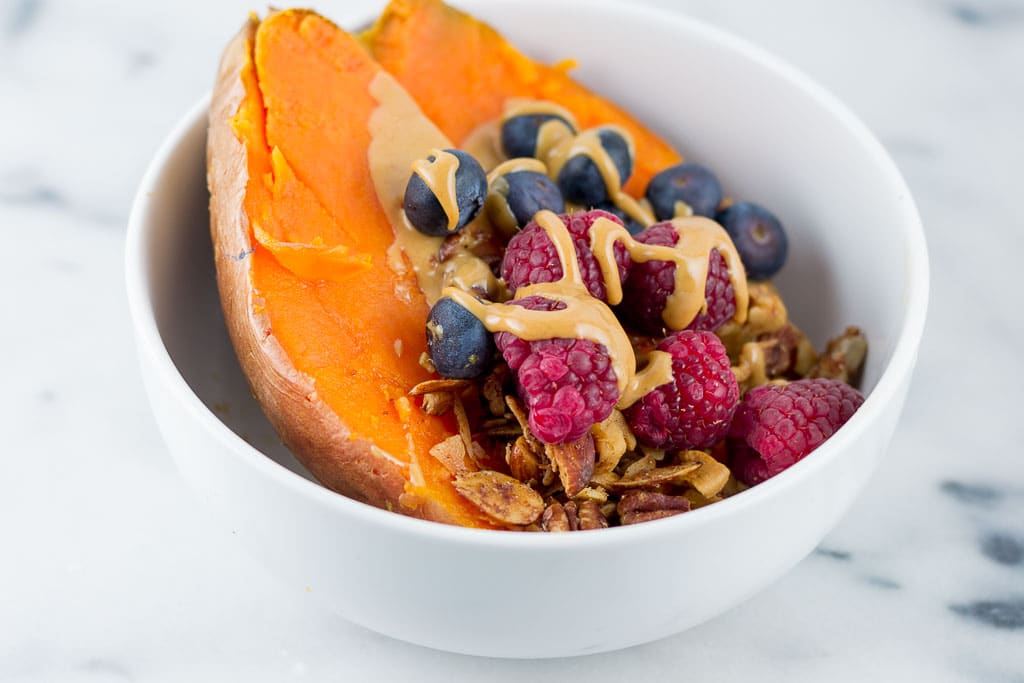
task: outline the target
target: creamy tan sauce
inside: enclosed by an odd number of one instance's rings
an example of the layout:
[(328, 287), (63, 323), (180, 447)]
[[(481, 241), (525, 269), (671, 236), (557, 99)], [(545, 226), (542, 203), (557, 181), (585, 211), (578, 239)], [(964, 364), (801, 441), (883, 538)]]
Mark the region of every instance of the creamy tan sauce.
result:
[(494, 275), (490, 268), (485, 262), (466, 251), (461, 251), (443, 263), (443, 287), (454, 287), (468, 292), (472, 291), (491, 300), (501, 299), (504, 291), (504, 286)]
[[(637, 374), (635, 353), (627, 335), (608, 305), (590, 295), (583, 282), (571, 236), (563, 222), (551, 211), (540, 211), (535, 219), (554, 245), (562, 268), (563, 276), (556, 282), (534, 284), (518, 288), (516, 298), (538, 296), (565, 304), (563, 309), (550, 311), (539, 310), (533, 311), (514, 305), (484, 302), (462, 290), (451, 288), (444, 289), (444, 296), (449, 296), (472, 313), (492, 332), (509, 332), (528, 341), (558, 338), (586, 339), (605, 347), (615, 376), (620, 396), (617, 407), (626, 408), (653, 388), (671, 380), (671, 357), (657, 351), (649, 355), (648, 367)], [(605, 222), (614, 228), (622, 228), (611, 221)]]
[[(444, 238), (426, 235), (418, 231), (409, 223), (402, 206), (405, 190), (413, 165), (433, 151), (452, 147), (451, 143), (431, 121), (423, 115), (416, 103), (389, 73), (381, 71), (371, 81), (369, 91), (378, 104), (367, 123), (371, 139), (368, 151), (368, 163), (378, 199), (393, 229), (395, 241), (387, 251), (388, 265), (397, 273), (406, 273), (411, 266), (418, 285), (430, 306), (440, 298), (445, 278), (438, 260), (438, 253)], [(412, 295), (405, 282), (398, 282), (395, 295), (402, 300), (409, 301)], [(457, 269), (461, 272), (478, 271), (479, 267), (464, 260)], [(445, 192), (454, 200), (455, 192), (452, 184)], [(453, 215), (457, 217), (457, 207), (453, 212), (446, 208), (450, 223)], [(469, 274), (455, 279), (473, 279)], [(449, 183), (448, 176), (443, 176), (446, 188)], [(450, 172), (450, 179), (454, 184), (454, 172)], [(443, 152), (441, 156), (455, 156)], [(474, 220), (485, 220), (481, 215)]]
[(496, 119), (485, 122), (474, 129), (459, 143), (459, 148), (465, 151), (476, 159), (484, 169), (492, 168), (501, 162), (505, 157), (501, 148), (500, 137), (501, 121)]
[(508, 205), (507, 198), (509, 187), (503, 176), (507, 174), (524, 171), (538, 173), (546, 175), (547, 169), (545, 164), (541, 160), (530, 158), (515, 158), (498, 163), (487, 175), (489, 191), (485, 200), (485, 210), (492, 223), (510, 239), (519, 229), (518, 222)]
[[(531, 311), (518, 306), (483, 302), (464, 291), (448, 288), (444, 292), (470, 311), (492, 332), (506, 331), (528, 341), (556, 338), (580, 338), (606, 346), (620, 393), (619, 408), (627, 407), (654, 388), (671, 380), (671, 357), (661, 352), (652, 352), (643, 371), (637, 373), (635, 354), (626, 334), (608, 305), (590, 295), (583, 281), (572, 237), (559, 217), (550, 211), (541, 211), (534, 217), (554, 246), (563, 271), (559, 281), (521, 286), (515, 293), (516, 298), (539, 296), (564, 303), (566, 308), (555, 311)], [(599, 266), (611, 305), (622, 301), (622, 286), (614, 256), (615, 243), (622, 244), (635, 262), (658, 260), (675, 263), (675, 290), (667, 299), (663, 317), (669, 329), (683, 329), (707, 306), (704, 295), (710, 252), (717, 248), (726, 260), (736, 299), (735, 320), (742, 321), (746, 319), (748, 299), (745, 275), (734, 247), (723, 228), (713, 221), (699, 216), (672, 220), (679, 238), (675, 246), (648, 245), (635, 240), (624, 227), (608, 219), (598, 219), (590, 228), (591, 249)]]
[(647, 366), (633, 375), (629, 380), (617, 407), (621, 409), (631, 405), (658, 386), (672, 381), (672, 356), (667, 352), (655, 350), (649, 353)]
[(678, 200), (674, 202), (673, 215), (675, 217), (688, 217), (693, 215), (693, 211), (691, 206), (682, 200)]
[[(388, 253), (388, 261), (391, 268), (400, 274), (407, 271), (406, 258), (417, 278), (417, 282), (430, 305), (440, 297), (441, 279), (436, 272), (436, 255), (444, 238), (425, 235), (409, 224), (402, 207), (405, 190), (412, 164), (428, 150), (450, 147), (450, 142), (422, 113), (416, 103), (390, 75), (381, 71), (371, 81), (369, 91), (378, 104), (371, 115), (368, 124), (371, 140), (368, 151), (368, 159), (371, 175), (378, 199), (395, 232), (395, 241)], [(400, 297), (407, 298), (409, 293), (397, 293)]]
[(500, 176), (523, 171), (539, 173), (547, 176), (547, 167), (545, 163), (539, 159), (529, 158), (515, 158), (503, 161), (493, 167), (487, 174), (488, 183), (491, 183)]
[(636, 200), (622, 190), (623, 179), (619, 177), (618, 170), (610, 156), (600, 142), (600, 130), (613, 130), (627, 140), (630, 156), (635, 158), (635, 148), (631, 135), (619, 126), (608, 125), (583, 131), (575, 135), (572, 130), (578, 127), (570, 112), (556, 104), (544, 101), (514, 99), (507, 101), (501, 121), (506, 120), (515, 116), (535, 114), (549, 114), (563, 118), (572, 123), (572, 129), (562, 121), (555, 119), (544, 122), (538, 130), (536, 157), (546, 163), (550, 177), (556, 180), (565, 163), (576, 156), (585, 155), (592, 159), (601, 174), (611, 201), (629, 216), (646, 227), (656, 221), (649, 206)]
[(502, 117), (502, 121), (521, 115), (550, 115), (562, 118), (574, 129), (578, 129), (577, 121), (570, 111), (564, 107), (548, 100), (537, 100), (526, 98), (508, 98), (505, 103)]
[(667, 299), (663, 317), (666, 327), (672, 330), (683, 329), (700, 313), (706, 309), (705, 288), (711, 250), (717, 248), (726, 260), (736, 299), (734, 319), (740, 322), (746, 319), (748, 297), (745, 274), (734, 246), (723, 228), (709, 218), (691, 217), (672, 220), (678, 236), (675, 247), (645, 244), (635, 240), (625, 228), (608, 219), (599, 219), (590, 227), (591, 249), (599, 265), (606, 288), (608, 301), (614, 306), (622, 301), (622, 287), (614, 257), (615, 243), (622, 244), (634, 262), (644, 262), (654, 260), (673, 262), (676, 266), (674, 291)]
[(457, 156), (449, 152), (439, 149), (432, 149), (428, 157), (415, 160), (411, 165), (412, 172), (419, 176), (438, 200), (448, 220), (447, 231), (452, 234), (458, 226), (459, 216), (459, 210), (456, 191), (456, 179), (459, 166), (459, 160)]

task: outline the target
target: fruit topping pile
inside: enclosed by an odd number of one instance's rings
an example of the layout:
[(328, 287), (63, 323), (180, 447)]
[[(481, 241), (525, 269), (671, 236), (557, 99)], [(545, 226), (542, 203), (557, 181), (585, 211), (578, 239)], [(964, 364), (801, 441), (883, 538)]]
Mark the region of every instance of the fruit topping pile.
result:
[[(784, 265), (789, 244), (782, 223), (761, 205), (729, 198), (711, 169), (688, 161), (654, 174), (641, 199), (622, 190), (636, 162), (628, 132), (611, 124), (580, 131), (570, 113), (549, 102), (515, 101), (508, 105), (493, 143), (504, 159), (486, 170), (467, 149), (430, 150), (412, 167), (403, 208), (409, 224), (425, 236), (443, 236), (435, 272), (418, 275), (444, 278), (445, 286), (426, 320), (428, 352), (421, 362), (441, 376), (410, 391), (430, 415), (453, 413), (460, 432), (430, 453), (451, 467), (455, 490), (496, 522), (509, 528), (546, 531), (585, 530), (658, 519), (716, 502), (776, 475), (804, 458), (840, 428), (864, 401), (856, 386), (868, 346), (855, 326), (831, 341), (820, 357), (795, 323), (770, 280)], [(484, 268), (493, 286), (460, 288), (459, 270)]]

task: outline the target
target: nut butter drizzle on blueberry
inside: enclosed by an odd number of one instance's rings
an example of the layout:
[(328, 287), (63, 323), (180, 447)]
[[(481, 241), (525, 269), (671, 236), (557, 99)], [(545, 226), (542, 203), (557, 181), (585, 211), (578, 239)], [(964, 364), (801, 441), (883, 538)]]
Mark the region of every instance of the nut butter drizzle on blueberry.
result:
[(546, 159), (546, 152), (567, 139), (571, 139), (578, 128), (575, 118), (567, 109), (549, 101), (514, 98), (507, 101), (503, 115), (502, 120), (524, 115), (549, 115), (553, 117), (540, 125), (538, 130), (536, 155), (537, 159)]
[(546, 163), (549, 176), (556, 180), (565, 164), (574, 157), (587, 156), (593, 161), (605, 183), (610, 200), (630, 217), (646, 226), (655, 222), (652, 211), (622, 190), (623, 180), (613, 159), (601, 142), (600, 135), (602, 130), (615, 132), (627, 142), (631, 159), (635, 156), (635, 146), (631, 135), (621, 127), (614, 125), (607, 125), (574, 134), (574, 129), (578, 129), (574, 118), (568, 110), (549, 101), (513, 99), (509, 101), (502, 116), (502, 121), (525, 115), (549, 115), (553, 117), (540, 125), (537, 135), (536, 157)]
[(516, 297), (538, 296), (563, 303), (565, 308), (549, 311), (528, 309), (514, 305), (483, 302), (467, 292), (451, 287), (444, 289), (443, 296), (450, 297), (472, 313), (492, 332), (509, 332), (527, 341), (560, 338), (586, 339), (605, 347), (615, 373), (620, 396), (617, 405), (620, 409), (628, 407), (655, 387), (671, 381), (671, 357), (666, 353), (655, 351), (648, 356), (648, 365), (637, 373), (635, 355), (628, 337), (612, 311), (605, 303), (591, 296), (583, 283), (572, 238), (563, 222), (551, 211), (540, 211), (535, 219), (548, 235), (554, 245), (562, 267), (562, 277), (556, 282), (533, 284), (518, 288)]
[(448, 224), (447, 228), (449, 232), (455, 232), (459, 219), (459, 210), (456, 191), (456, 176), (459, 166), (459, 159), (453, 154), (444, 150), (435, 148), (431, 150), (427, 158), (416, 159), (411, 165), (411, 170), (420, 177), (433, 193), (438, 200), (448, 219)]
[(551, 177), (557, 178), (563, 166), (571, 159), (577, 156), (587, 156), (592, 160), (603, 178), (609, 197), (613, 203), (631, 217), (646, 226), (655, 223), (654, 215), (636, 200), (622, 190), (622, 180), (615, 162), (602, 143), (600, 136), (602, 130), (614, 130), (628, 142), (631, 158), (635, 153), (632, 138), (627, 131), (618, 126), (606, 125), (601, 127), (587, 130), (574, 137), (564, 138), (552, 147), (543, 149), (543, 156), (540, 142), (538, 146), (538, 155), (547, 161)]
[(614, 256), (614, 246), (616, 242), (624, 246), (633, 261), (640, 262), (655, 260), (672, 262), (676, 265), (674, 290), (668, 299), (662, 316), (667, 328), (674, 330), (683, 329), (700, 313), (706, 310), (705, 290), (711, 249), (718, 249), (725, 259), (734, 290), (736, 302), (735, 320), (741, 323), (746, 320), (748, 301), (746, 278), (738, 253), (724, 229), (712, 220), (701, 217), (674, 218), (671, 222), (678, 236), (675, 247), (645, 244), (634, 239), (624, 227), (606, 218), (599, 219), (590, 227), (591, 249), (600, 268), (610, 304), (615, 305), (622, 301), (622, 286)]
[(547, 175), (547, 167), (542, 161), (532, 158), (519, 157), (511, 159), (498, 163), (487, 175), (489, 190), (485, 203), (485, 213), (490, 217), (493, 225), (508, 234), (514, 234), (519, 228), (519, 224), (502, 195), (508, 195), (508, 185), (503, 176), (517, 172), (526, 171)]

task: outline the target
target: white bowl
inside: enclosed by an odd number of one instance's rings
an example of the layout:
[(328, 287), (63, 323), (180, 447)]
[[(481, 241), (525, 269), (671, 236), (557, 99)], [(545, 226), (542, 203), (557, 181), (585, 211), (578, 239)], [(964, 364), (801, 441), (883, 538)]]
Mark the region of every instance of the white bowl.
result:
[[(206, 100), (194, 107), (167, 138), (140, 185), (131, 216), (127, 249), (127, 284), (146, 386), (164, 437), (184, 477), (252, 554), (289, 584), (310, 590), (324, 606), (363, 626), (396, 638), (449, 651), (503, 657), (549, 657), (601, 652), (657, 639), (710, 619), (757, 593), (809, 553), (852, 503), (884, 453), (901, 412), (924, 324), (928, 288), (927, 255), (920, 221), (907, 187), (891, 160), (868, 130), (836, 99), (779, 60), (711, 27), (677, 15), (623, 5), (597, 5), (580, 14), (570, 0), (475, 0), (460, 3), (496, 26), (527, 53), (548, 61), (574, 56), (583, 82), (624, 104), (688, 155), (715, 168), (729, 194), (768, 205), (790, 232), (791, 259), (778, 281), (794, 318), (819, 344), (847, 324), (861, 325), (871, 341), (864, 382), (869, 394), (862, 408), (830, 441), (788, 471), (724, 502), (661, 521), (595, 532), (551, 535), (471, 530), (415, 520), (360, 504), (317, 485), (278, 442), (246, 386), (231, 349), (218, 304), (209, 236), (204, 162)], [(611, 26), (615, 28), (615, 49), (594, 38)], [(564, 31), (564, 16), (574, 16), (574, 31)]]

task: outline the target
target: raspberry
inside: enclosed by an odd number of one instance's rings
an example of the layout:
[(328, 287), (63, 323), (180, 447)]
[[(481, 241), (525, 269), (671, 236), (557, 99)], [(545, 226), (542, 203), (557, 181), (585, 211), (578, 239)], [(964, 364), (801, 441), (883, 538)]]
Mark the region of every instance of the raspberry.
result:
[[(676, 264), (666, 261), (649, 261), (632, 263), (630, 279), (624, 290), (624, 299), (620, 310), (638, 330), (652, 334), (659, 334), (664, 327), (662, 315), (669, 295), (674, 291)], [(709, 258), (709, 269), (705, 287), (706, 313), (700, 312), (685, 329), (715, 331), (734, 315), (736, 306), (734, 290), (725, 259), (717, 249), (712, 249)], [(678, 240), (678, 231), (668, 222), (653, 224), (635, 238), (642, 243), (664, 246), (675, 246)]]
[[(504, 255), (501, 268), (501, 275), (512, 292), (525, 285), (556, 281), (562, 277), (563, 271), (554, 245), (543, 228), (532, 220), (527, 226), (510, 240)], [(558, 215), (572, 236), (583, 281), (591, 295), (607, 302), (605, 285), (598, 263), (591, 250), (589, 228), (599, 218), (607, 218), (622, 226), (622, 221), (613, 214), (600, 210), (589, 211)], [(620, 281), (625, 282), (629, 273), (630, 259), (624, 246), (616, 244), (614, 250)]]
[(851, 386), (836, 380), (819, 378), (798, 380), (782, 386), (766, 385), (752, 389), (746, 395), (737, 412), (729, 431), (729, 451), (734, 475), (746, 484), (753, 485), (768, 479), (791, 466), (823, 443), (851, 417), (864, 401), (863, 395)]
[(645, 445), (668, 450), (709, 448), (723, 438), (726, 434), (739, 401), (739, 388), (723, 343), (712, 332), (683, 330), (671, 334), (656, 347), (672, 356), (673, 381), (659, 386), (644, 396), (626, 411), (626, 417), (636, 437)]
[[(506, 332), (495, 334), (495, 342), (510, 368), (515, 373), (520, 397), (526, 402), (530, 429), (538, 439), (546, 443), (559, 443), (578, 439), (588, 432), (591, 426), (606, 419), (619, 399), (617, 379), (605, 346), (581, 339), (559, 338), (528, 342)], [(532, 310), (561, 310), (566, 304), (535, 296), (508, 302)]]

